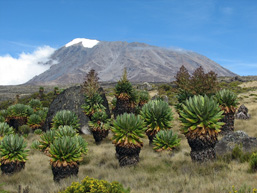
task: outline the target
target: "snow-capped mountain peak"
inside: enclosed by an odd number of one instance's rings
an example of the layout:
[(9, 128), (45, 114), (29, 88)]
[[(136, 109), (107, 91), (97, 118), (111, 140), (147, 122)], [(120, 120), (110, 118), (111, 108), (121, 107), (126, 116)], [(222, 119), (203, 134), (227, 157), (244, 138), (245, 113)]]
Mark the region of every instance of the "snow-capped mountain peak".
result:
[(65, 45), (65, 47), (67, 47), (80, 43), (82, 43), (83, 47), (88, 48), (92, 48), (100, 42), (97, 40), (88, 39), (84, 38), (77, 38), (75, 39), (74, 39), (70, 42)]

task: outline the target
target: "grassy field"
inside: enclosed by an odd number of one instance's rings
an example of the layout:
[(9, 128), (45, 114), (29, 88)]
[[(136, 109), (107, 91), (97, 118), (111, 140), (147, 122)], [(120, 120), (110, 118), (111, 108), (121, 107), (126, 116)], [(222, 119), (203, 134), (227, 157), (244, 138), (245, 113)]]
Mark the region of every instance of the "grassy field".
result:
[[(63, 180), (58, 184), (53, 182), (53, 177), (48, 157), (36, 150), (31, 150), (24, 170), (12, 176), (6, 176), (2, 175), (0, 179), (0, 184), (3, 184), (2, 188), (7, 191), (12, 192), (17, 192), (19, 184), (23, 188), (28, 186), (31, 193), (57, 192), (68, 186), (74, 181), (79, 181), (88, 176), (109, 181), (117, 181), (121, 183), (126, 187), (130, 187), (132, 193), (169, 193), (176, 192), (187, 193), (191, 192), (204, 193), (209, 193), (232, 192), (232, 185), (239, 192), (246, 192), (257, 187), (257, 173), (250, 173), (248, 162), (242, 163), (233, 160), (230, 163), (220, 160), (202, 164), (192, 163), (190, 156), (190, 148), (185, 137), (179, 132), (180, 124), (178, 120), (178, 115), (174, 112), (173, 130), (178, 133), (182, 139), (180, 148), (171, 154), (166, 152), (157, 153), (153, 151), (146, 137), (143, 139), (144, 145), (140, 154), (140, 161), (137, 166), (120, 168), (118, 161), (115, 157), (115, 148), (111, 141), (111, 134), (99, 145), (95, 145), (92, 135), (83, 135), (88, 143), (89, 150), (88, 155), (84, 157), (84, 161), (80, 165), (78, 177)], [(235, 130), (243, 130), (251, 136), (257, 137), (257, 90), (246, 93), (240, 94), (240, 104), (246, 104), (252, 117), (250, 120), (235, 120)], [(39, 138), (33, 134), (30, 134), (27, 139), (30, 147), (33, 140)], [(245, 83), (241, 86), (253, 87), (252, 84)], [(155, 91), (150, 94), (154, 95)]]

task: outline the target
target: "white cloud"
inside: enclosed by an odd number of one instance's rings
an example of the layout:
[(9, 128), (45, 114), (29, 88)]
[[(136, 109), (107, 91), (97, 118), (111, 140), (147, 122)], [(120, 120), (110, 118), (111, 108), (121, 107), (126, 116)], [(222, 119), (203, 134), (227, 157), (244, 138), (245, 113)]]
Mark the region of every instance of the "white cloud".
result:
[(32, 53), (24, 53), (20, 54), (18, 58), (14, 58), (10, 55), (0, 56), (0, 85), (14, 85), (21, 84), (26, 82), (35, 76), (47, 70), (51, 66), (47, 65), (43, 65), (42, 63), (47, 62), (50, 56), (55, 50), (55, 49), (49, 46), (42, 46), (44, 47), (39, 47)]

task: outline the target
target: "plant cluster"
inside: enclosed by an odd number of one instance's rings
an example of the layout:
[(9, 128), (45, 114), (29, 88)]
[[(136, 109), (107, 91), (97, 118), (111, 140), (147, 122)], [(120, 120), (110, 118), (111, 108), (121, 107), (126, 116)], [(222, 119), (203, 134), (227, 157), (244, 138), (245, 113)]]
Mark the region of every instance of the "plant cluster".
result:
[(151, 143), (154, 137), (160, 130), (169, 129), (172, 127), (171, 122), (173, 119), (173, 115), (171, 109), (167, 103), (161, 100), (153, 100), (151, 101), (150, 101), (146, 104), (143, 107), (140, 114), (145, 122), (147, 127), (146, 134), (148, 135), (150, 142)]
[(33, 110), (30, 106), (22, 104), (14, 104), (16, 105), (12, 105), (7, 108), (7, 115), (8, 113), (7, 117), (12, 118), (22, 118), (26, 117), (25, 118), (31, 115), (32, 113), (33, 115)]
[(16, 134), (15, 135), (11, 134), (5, 136), (0, 143), (0, 158), (1, 164), (5, 164), (13, 162), (26, 162), (29, 150), (25, 149), (27, 147), (27, 143), (25, 142), (23, 137)]
[(115, 182), (110, 183), (104, 180), (100, 180), (92, 178), (91, 178), (87, 176), (80, 182), (82, 183), (77, 182), (73, 182), (71, 186), (67, 187), (64, 191), (61, 191), (61, 193), (71, 193), (78, 192), (101, 193), (129, 193), (130, 191), (130, 189), (125, 189), (121, 183)]
[(162, 131), (158, 132), (153, 140), (153, 149), (156, 151), (161, 151), (166, 150), (171, 151), (180, 145), (181, 138), (180, 140), (180, 137), (179, 139), (177, 134), (173, 134), (172, 130), (160, 130)]
[(175, 83), (177, 87), (190, 93), (194, 95), (211, 95), (215, 93), (219, 88), (219, 86), (217, 78), (217, 74), (212, 71), (211, 71), (207, 73), (206, 74), (201, 66), (194, 71), (191, 77), (187, 70), (184, 66), (182, 66), (175, 76), (176, 80)]
[(0, 125), (0, 139), (6, 135), (14, 134), (14, 131), (12, 127), (11, 127), (6, 123), (5, 122), (1, 122)]
[(52, 120), (52, 129), (58, 129), (60, 125), (61, 126), (62, 126), (66, 125), (71, 126), (75, 129), (79, 129), (80, 124), (79, 123), (79, 119), (77, 115), (73, 112), (68, 110), (61, 110), (56, 113)]
[(202, 96), (198, 95), (198, 96), (191, 97), (182, 104), (182, 110), (180, 110), (180, 118), (179, 118), (182, 123), (182, 133), (184, 133), (188, 140), (189, 144), (191, 148), (191, 156), (192, 160), (199, 161), (201, 162), (216, 158), (216, 153), (215, 155), (214, 147), (218, 139), (217, 138), (220, 129), (224, 123), (219, 120), (223, 118), (223, 112), (219, 107), (218, 103), (214, 100), (205, 95), (206, 96)]

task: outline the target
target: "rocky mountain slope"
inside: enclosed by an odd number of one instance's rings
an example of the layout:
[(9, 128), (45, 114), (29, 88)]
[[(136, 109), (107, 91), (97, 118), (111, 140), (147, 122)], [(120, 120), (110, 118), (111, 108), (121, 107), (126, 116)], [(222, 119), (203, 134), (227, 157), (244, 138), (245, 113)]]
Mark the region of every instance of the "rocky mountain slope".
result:
[(52, 64), (50, 69), (28, 81), (27, 84), (60, 84), (66, 84), (81, 83), (89, 70), (93, 68), (97, 71), (100, 79), (100, 81), (118, 81), (120, 78), (125, 66), (127, 69), (129, 81), (140, 82), (146, 81), (153, 82), (168, 82), (174, 80), (174, 76), (183, 64), (189, 71), (191, 73), (200, 66), (202, 66), (206, 72), (212, 70), (218, 74), (218, 76), (235, 76), (235, 74), (206, 57), (197, 53), (189, 51), (184, 51), (162, 48), (138, 42), (131, 43), (116, 41), (118, 42), (109, 42), (84, 39), (75, 39), (54, 52), (50, 61), (46, 64)]

